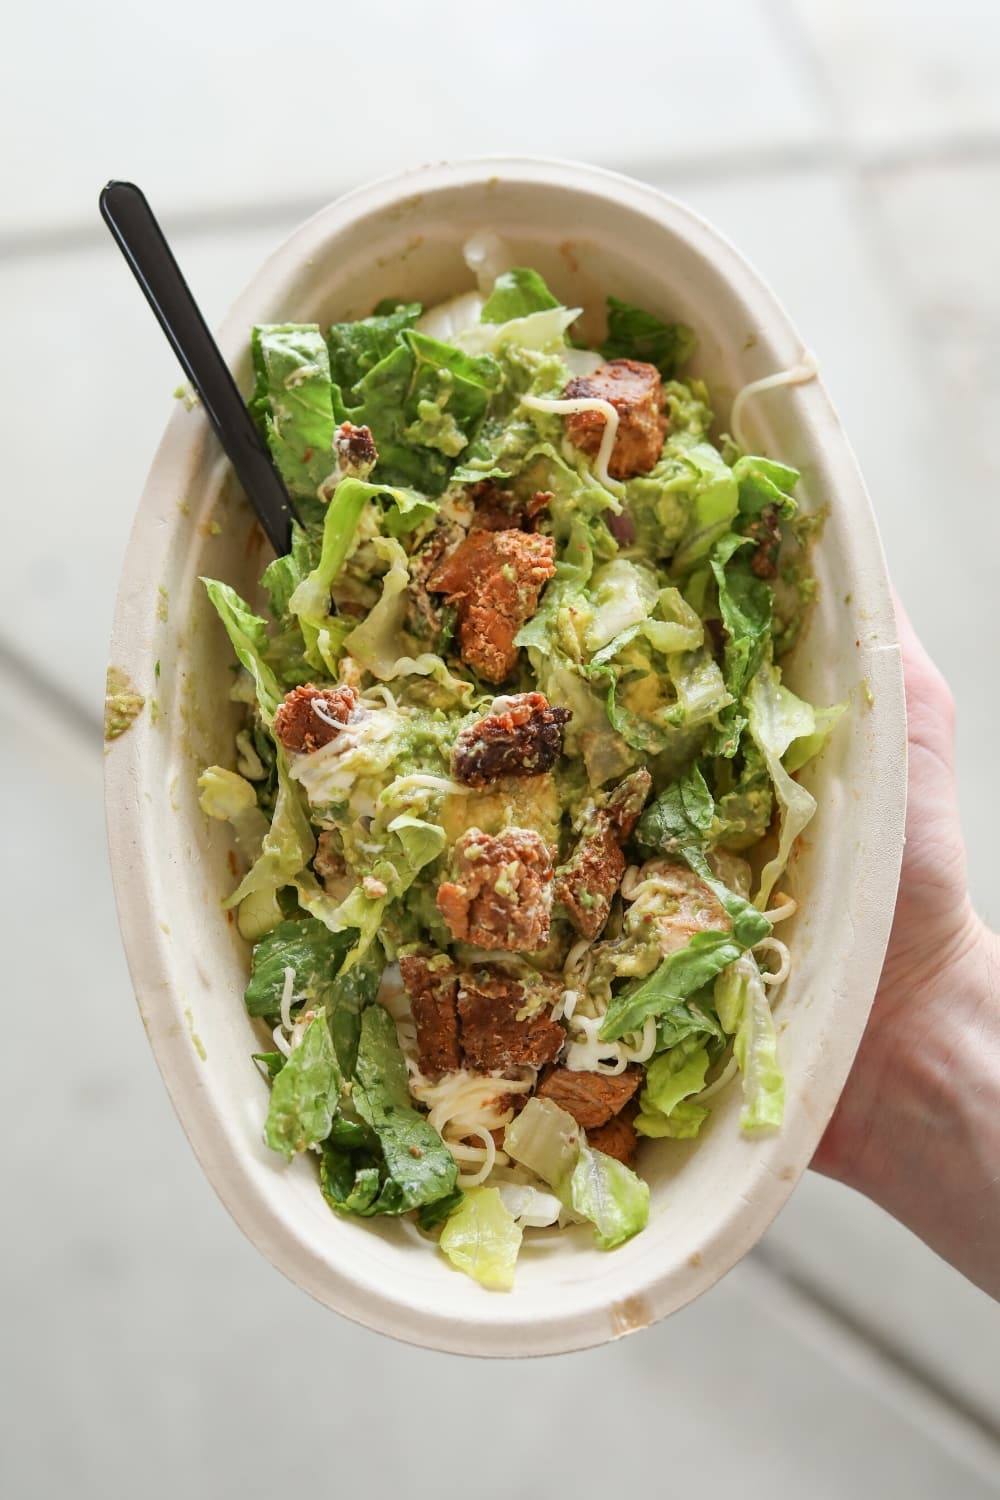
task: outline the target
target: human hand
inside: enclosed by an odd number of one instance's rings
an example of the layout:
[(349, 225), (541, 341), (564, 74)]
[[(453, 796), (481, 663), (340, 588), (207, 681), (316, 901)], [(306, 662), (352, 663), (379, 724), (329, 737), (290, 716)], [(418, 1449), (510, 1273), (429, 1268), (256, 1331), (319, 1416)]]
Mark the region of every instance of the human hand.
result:
[(1000, 1296), (1000, 987), (1000, 944), (974, 913), (969, 896), (954, 769), (954, 705), (949, 687), (923, 648), (897, 602), (908, 717), (909, 761), (906, 837), (899, 892), (890, 941), (872, 1013), (849, 1079), (812, 1165), (867, 1194), (995, 1296)]

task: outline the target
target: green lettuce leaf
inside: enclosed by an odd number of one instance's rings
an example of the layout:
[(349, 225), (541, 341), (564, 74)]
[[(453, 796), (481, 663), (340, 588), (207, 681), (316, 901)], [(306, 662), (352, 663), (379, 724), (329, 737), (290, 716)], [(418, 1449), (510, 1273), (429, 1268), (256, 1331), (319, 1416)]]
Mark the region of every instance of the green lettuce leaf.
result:
[(607, 336), (599, 351), (606, 360), (629, 358), (647, 362), (657, 366), (664, 380), (671, 380), (679, 369), (693, 354), (696, 342), (693, 330), (681, 323), (666, 323), (651, 313), (610, 295), (607, 299)]
[(253, 947), (251, 977), (245, 992), (245, 1004), (250, 1015), (264, 1017), (271, 1027), (278, 1022), (286, 968), (294, 970), (294, 994), (303, 997), (306, 1008), (324, 1008), (338, 1059), (345, 1077), (351, 1077), (355, 1067), (362, 1011), (375, 1000), (385, 963), (375, 954), (345, 972), (343, 964), (355, 938), (350, 930), (334, 934), (323, 923), (311, 918), (283, 921)]
[(716, 762), (715, 812), (709, 843), (735, 851), (749, 849), (767, 833), (771, 821), (774, 800), (771, 780), (763, 757), (752, 740), (745, 739), (742, 746), (742, 764), (737, 775), (733, 774), (733, 762), (727, 758)]
[[(239, 905), (251, 896), (272, 896), (284, 887), (291, 885), (312, 858), (315, 851), (315, 840), (300, 789), (289, 779), (284, 751), (278, 751), (278, 791), (271, 823), (263, 839), (260, 854), (234, 892), (222, 904), (227, 909)], [(275, 905), (273, 926), (280, 918), (280, 912)], [(241, 919), (241, 932), (247, 935)], [(259, 931), (252, 936), (262, 936)]]
[(343, 1080), (324, 1013), (320, 1012), (307, 1022), (300, 1037), (273, 1083), (264, 1133), (265, 1142), (272, 1149), (289, 1158), (326, 1139), (339, 1103)]
[(505, 1152), (559, 1192), (570, 1177), (577, 1161), (583, 1133), (574, 1118), (552, 1101), (534, 1096), (529, 1098), (524, 1108), (505, 1128), (504, 1141)]
[(773, 591), (768, 583), (753, 573), (747, 553), (748, 540), (731, 533), (715, 547), (710, 564), (718, 586), (719, 603), (727, 638), (724, 657), (724, 673), (726, 685), (734, 701), (732, 709), (723, 718), (717, 750), (720, 755), (733, 756), (738, 748), (746, 719), (741, 707), (748, 683), (758, 669), (769, 648), (772, 627)]
[(328, 1142), (323, 1143), (320, 1161), (320, 1185), (324, 1197), (332, 1208), (339, 1213), (368, 1216), (377, 1211), (373, 1206), (379, 1193), (381, 1174), (377, 1159), (371, 1152), (353, 1150)]
[(444, 1224), (439, 1241), (440, 1248), (452, 1264), (487, 1288), (493, 1290), (509, 1290), (513, 1287), (515, 1266), (522, 1239), (522, 1229), (505, 1207), (497, 1187), (478, 1186), (464, 1190), (460, 1204)]
[(696, 1137), (709, 1113), (708, 1107), (698, 1105), (693, 1099), (685, 1099), (677, 1103), (669, 1115), (656, 1111), (641, 1111), (634, 1121), (637, 1133), (650, 1138), (690, 1139)]
[(606, 1154), (583, 1145), (570, 1178), (566, 1195), (569, 1207), (575, 1215), (594, 1224), (596, 1242), (599, 1248), (609, 1250), (621, 1244), (642, 1230), (648, 1222), (649, 1206), (649, 1186), (627, 1166)]
[(251, 962), (251, 976), (245, 991), (245, 1003), (249, 1015), (264, 1018), (271, 1028), (278, 1023), (286, 969), (290, 967), (295, 971), (295, 993), (304, 997), (311, 1008), (324, 1004), (326, 988), (339, 968), (350, 944), (347, 936), (331, 934), (320, 922), (309, 920), (284, 920), (254, 946)]
[(668, 438), (661, 463), (669, 487), (687, 496), (691, 506), (688, 524), (671, 562), (670, 572), (675, 579), (685, 578), (699, 562), (708, 557), (716, 543), (726, 534), (738, 512), (739, 488), (732, 471), (714, 446), (708, 441), (676, 431)]
[(774, 788), (780, 815), (780, 831), (777, 851), (761, 873), (756, 903), (762, 909), (766, 906), (772, 890), (786, 868), (795, 841), (810, 821), (816, 809), (816, 801), (805, 788), (793, 780), (782, 763), (782, 758), (796, 739), (808, 737), (815, 724), (810, 708), (781, 685), (779, 670), (766, 661), (753, 678), (747, 695), (749, 732), (764, 757)]
[(713, 930), (697, 932), (685, 947), (669, 955), (648, 978), (634, 983), (612, 997), (599, 1034), (602, 1040), (615, 1040), (629, 1032), (641, 1030), (648, 1015), (669, 1017), (675, 1007), (715, 978), (722, 969), (741, 955), (744, 949), (732, 933)]
[(331, 325), (326, 336), (331, 376), (338, 389), (341, 401), (348, 407), (356, 402), (356, 389), (361, 381), (399, 346), (401, 332), (414, 326), (423, 311), (419, 303), (397, 305), (372, 317)]
[(585, 647), (592, 652), (600, 650), (627, 629), (645, 622), (658, 602), (660, 591), (653, 569), (622, 558), (616, 558), (597, 569), (593, 574), (588, 591), (591, 614), (583, 633)]
[(491, 294), (484, 304), (481, 313), (481, 321), (485, 323), (500, 324), (560, 305), (537, 272), (526, 268), (514, 268), (498, 276)]
[(656, 1052), (669, 1050), (690, 1037), (696, 1037), (724, 1042), (725, 1035), (711, 1005), (711, 982), (703, 993), (698, 993), (673, 1006), (669, 1012), (657, 1018), (656, 1029), (657, 1033)]
[(287, 1059), (284, 1053), (276, 1051), (251, 1054), (251, 1059), (261, 1065), (269, 1080), (273, 1081), (281, 1071)]
[(222, 621), (238, 659), (254, 680), (257, 699), (262, 718), (268, 726), (272, 723), (277, 707), (284, 694), (267, 659), (270, 644), (266, 624), (229, 585), (216, 580), (201, 578), (209, 597)]
[(745, 455), (733, 464), (733, 473), (739, 487), (739, 508), (741, 515), (749, 517), (757, 516), (766, 506), (773, 506), (782, 518), (791, 519), (799, 508), (791, 493), (799, 479), (799, 472), (791, 467), (759, 456)]
[[(644, 1087), (640, 1096), (640, 1112), (636, 1120), (636, 1129), (639, 1134), (655, 1137), (668, 1136), (685, 1137), (696, 1132), (708, 1111), (699, 1105), (681, 1111), (676, 1121), (671, 1123), (679, 1104), (702, 1091), (710, 1059), (707, 1047), (699, 1037), (691, 1036), (669, 1050), (656, 1056), (646, 1068)], [(693, 1112), (699, 1110), (700, 1117)]]
[[(385, 501), (390, 529), (404, 530), (411, 516), (419, 517), (434, 510), (424, 498), (411, 492), (346, 477), (338, 483), (326, 512), (319, 556), (313, 568), (300, 582), (288, 600), (288, 610), (297, 620), (302, 632), (308, 658), (317, 669), (335, 677), (345, 638), (351, 632), (352, 622), (331, 614), (331, 589), (353, 547), (361, 515), (369, 501)], [(391, 518), (397, 517), (394, 528)]]
[(292, 498), (313, 496), (335, 466), (333, 453), (334, 417), (330, 366), (327, 348), (318, 325), (313, 324), (255, 325), (251, 337), (251, 348), (257, 383), (250, 410), (262, 428), (278, 469)]
[(663, 792), (645, 811), (636, 828), (637, 840), (648, 849), (681, 858), (714, 894), (732, 921), (732, 935), (741, 948), (750, 948), (771, 932), (772, 924), (756, 907), (726, 886), (712, 871), (705, 854), (713, 829), (715, 810), (714, 802), (700, 769), (695, 765)]
[(210, 766), (198, 777), (199, 805), (207, 816), (231, 823), (240, 849), (247, 857), (256, 858), (269, 826), (268, 819), (259, 806), (255, 787), (241, 775), (218, 766)]
[(522, 1111), (505, 1129), (504, 1150), (515, 1160), (544, 1180), (574, 1216), (590, 1221), (595, 1226), (595, 1238), (600, 1248), (611, 1249), (643, 1228), (648, 1218), (648, 1187), (628, 1167), (587, 1146), (585, 1134), (572, 1116), (554, 1103), (537, 1097), (530, 1098)]
[(794, 774), (819, 754), (824, 747), (841, 717), (847, 709), (846, 701), (824, 708), (813, 709), (814, 726), (811, 732), (798, 735), (792, 742), (783, 758), (784, 769), (790, 774)]
[(290, 553), (276, 557), (263, 572), (261, 583), (267, 593), (272, 614), (279, 621), (287, 612), (290, 599), (298, 585), (318, 564), (322, 533), (322, 517), (326, 516), (324, 507), (318, 525), (308, 530), (296, 521), (292, 522)]
[(373, 545), (381, 557), (389, 562), (389, 567), (383, 578), (381, 596), (361, 624), (354, 627), (344, 641), (344, 648), (359, 665), (384, 682), (396, 676), (395, 664), (405, 651), (403, 635), (409, 584), (408, 557), (401, 544), (393, 538), (380, 538), (373, 539)]
[(777, 1035), (765, 987), (753, 955), (747, 954), (720, 974), (715, 983), (715, 996), (720, 1018), (727, 1031), (735, 1032), (734, 1053), (742, 1074), (744, 1101), (740, 1128), (749, 1135), (782, 1125), (784, 1112), (784, 1079), (777, 1060)]
[(351, 393), (351, 403), (341, 414), (356, 424), (369, 425), (379, 451), (377, 478), (388, 485), (413, 487), (432, 497), (441, 493), (448, 481), (455, 457), (468, 446), (502, 377), (501, 368), (490, 355), (475, 356), (407, 327), (389, 353), (365, 373)]
[(463, 1191), (456, 1187), (451, 1193), (430, 1203), (424, 1204), (417, 1210), (417, 1222), (423, 1232), (431, 1232), (443, 1224), (462, 1204), (464, 1197)]
[(436, 1130), (413, 1108), (407, 1082), (406, 1065), (399, 1047), (394, 1021), (380, 1005), (372, 1005), (362, 1012), (352, 1099), (359, 1116), (376, 1134), (382, 1157), (383, 1176), (378, 1196), (372, 1203), (370, 1212), (398, 1214), (445, 1197), (456, 1188), (457, 1164)]

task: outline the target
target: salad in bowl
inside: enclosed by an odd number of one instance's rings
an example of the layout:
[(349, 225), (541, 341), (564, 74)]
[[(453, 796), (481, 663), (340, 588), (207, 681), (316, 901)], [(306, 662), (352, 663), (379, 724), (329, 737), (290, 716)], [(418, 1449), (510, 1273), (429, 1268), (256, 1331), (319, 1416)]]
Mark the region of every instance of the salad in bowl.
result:
[(263, 1038), (255, 1059), (271, 1085), (260, 1123), (267, 1145), (285, 1157), (314, 1153), (320, 1192), (339, 1216), (408, 1215), (450, 1261), (488, 1288), (509, 1289), (523, 1235), (581, 1222), (608, 1251), (644, 1229), (650, 1200), (642, 1162), (702, 1130), (723, 1090), (742, 1089), (741, 1130), (749, 1136), (781, 1129), (785, 1093), (773, 1009), (793, 964), (778, 925), (796, 910), (781, 884), (796, 841), (817, 805), (795, 774), (821, 750), (845, 706), (815, 707), (787, 689), (781, 673), (815, 595), (809, 557), (817, 520), (798, 511), (795, 468), (748, 450), (739, 418), (752, 386), (732, 404), (728, 433), (716, 430), (710, 389), (688, 371), (696, 334), (611, 296), (599, 348), (576, 338), (579, 308), (562, 306), (536, 270), (514, 266), (487, 278), (484, 289), (429, 308), (392, 298), (353, 322), (254, 326), (252, 407), (297, 510), (291, 550), (264, 569), (259, 602), (246, 602), (222, 579), (203, 580), (241, 667), (231, 692), (246, 707), (229, 766), (208, 766), (198, 778), (203, 811), (232, 824), (246, 868), (226, 903), (253, 952), (245, 1003)]

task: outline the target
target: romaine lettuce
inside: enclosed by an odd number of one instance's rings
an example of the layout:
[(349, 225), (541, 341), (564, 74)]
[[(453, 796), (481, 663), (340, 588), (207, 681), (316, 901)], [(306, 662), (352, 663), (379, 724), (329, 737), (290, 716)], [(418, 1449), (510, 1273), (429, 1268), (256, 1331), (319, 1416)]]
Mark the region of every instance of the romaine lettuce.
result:
[(740, 1126), (746, 1134), (752, 1134), (782, 1125), (784, 1110), (784, 1080), (777, 1061), (777, 1036), (765, 986), (755, 960), (748, 953), (720, 974), (715, 983), (715, 1000), (722, 1023), (729, 1032), (734, 1032), (734, 1054), (742, 1074), (744, 1101)]
[(712, 832), (715, 812), (714, 803), (700, 769), (694, 765), (684, 775), (669, 786), (644, 812), (636, 831), (637, 840), (647, 848), (683, 859), (692, 870), (713, 893), (731, 919), (733, 936), (742, 948), (750, 947), (771, 933), (771, 924), (754, 905), (726, 887), (713, 872), (705, 855)]
[(694, 351), (696, 341), (692, 330), (681, 322), (666, 323), (646, 310), (610, 295), (607, 299), (607, 334), (600, 351), (606, 360), (629, 358), (655, 364), (664, 380), (671, 380), (681, 365), (689, 359)]
[(266, 622), (260, 616), (256, 615), (231, 586), (216, 580), (201, 578), (207, 592), (222, 621), (237, 657), (253, 678), (260, 713), (266, 724), (270, 726), (283, 692), (267, 659), (269, 640)]
[(482, 307), (481, 322), (491, 324), (502, 324), (514, 319), (523, 318), (530, 314), (560, 306), (538, 273), (529, 268), (514, 268), (497, 276), (493, 290)]
[(780, 815), (780, 831), (777, 851), (761, 873), (756, 903), (762, 909), (766, 906), (774, 886), (786, 868), (795, 841), (811, 819), (816, 809), (816, 801), (805, 788), (793, 780), (782, 763), (782, 758), (795, 740), (808, 737), (814, 730), (815, 724), (810, 707), (781, 685), (779, 670), (766, 661), (754, 676), (747, 694), (749, 732), (763, 755), (773, 784)]
[(531, 1097), (521, 1112), (505, 1129), (504, 1148), (509, 1155), (550, 1185), (571, 1216), (593, 1223), (598, 1247), (610, 1250), (642, 1229), (648, 1218), (649, 1187), (624, 1164), (587, 1146), (585, 1134), (572, 1116), (549, 1100)]
[(583, 1144), (571, 1175), (566, 1193), (567, 1202), (573, 1214), (593, 1224), (597, 1246), (605, 1250), (613, 1249), (641, 1231), (648, 1221), (649, 1205), (649, 1185), (627, 1166), (611, 1156)]
[(683, 1138), (695, 1133), (708, 1112), (703, 1106), (692, 1105), (678, 1111), (678, 1106), (702, 1090), (710, 1060), (708, 1050), (700, 1036), (692, 1035), (655, 1057), (647, 1067), (635, 1127), (639, 1134), (654, 1137), (670, 1136)]
[(326, 345), (318, 325), (313, 324), (257, 325), (252, 331), (251, 346), (257, 382), (249, 408), (264, 432), (276, 465), (292, 498), (314, 496), (335, 465), (333, 450), (334, 416), (330, 364)]
[(464, 1189), (459, 1207), (450, 1215), (441, 1232), (439, 1246), (451, 1263), (490, 1290), (509, 1290), (513, 1287), (515, 1266), (522, 1239), (522, 1228), (505, 1206), (498, 1188), (491, 1186)]
[(397, 1214), (444, 1197), (454, 1190), (458, 1170), (450, 1151), (424, 1115), (414, 1110), (408, 1089), (406, 1067), (397, 1039), (395, 1024), (383, 1007), (375, 1004), (363, 1010), (351, 1098), (359, 1116), (375, 1132), (382, 1157), (382, 1176), (378, 1195), (369, 1212)]
[(321, 1010), (307, 1021), (288, 1058), (273, 1082), (264, 1132), (265, 1142), (271, 1149), (284, 1154), (287, 1159), (324, 1140), (328, 1135), (339, 1103), (343, 1080), (325, 1015)]
[(357, 387), (366, 376), (398, 347), (402, 331), (414, 327), (423, 310), (418, 303), (401, 303), (387, 311), (367, 318), (331, 325), (326, 335), (331, 377), (338, 389), (338, 404), (347, 407), (355, 404)]

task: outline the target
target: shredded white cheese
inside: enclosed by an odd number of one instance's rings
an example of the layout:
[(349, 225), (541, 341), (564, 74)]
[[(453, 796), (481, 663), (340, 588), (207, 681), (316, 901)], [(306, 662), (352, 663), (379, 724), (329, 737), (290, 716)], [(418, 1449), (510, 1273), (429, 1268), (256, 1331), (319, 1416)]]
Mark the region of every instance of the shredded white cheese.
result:
[(598, 412), (606, 418), (600, 446), (594, 465), (594, 472), (600, 483), (616, 496), (622, 493), (622, 486), (609, 475), (608, 466), (617, 436), (619, 421), (619, 413), (611, 402), (598, 398), (549, 399), (530, 396), (524, 396), (521, 404), (535, 410), (562, 415), (569, 415), (589, 411)]
[(749, 398), (775, 388), (805, 383), (818, 376), (818, 365), (812, 353), (806, 349), (799, 364), (787, 370), (777, 372), (744, 385), (733, 400), (730, 416), (730, 431), (735, 441), (745, 452), (751, 450), (742, 422), (743, 409)]
[(290, 965), (284, 968), (284, 982), (280, 1008), (281, 1024), (285, 1031), (291, 1031), (292, 1027), (291, 1006), (294, 996), (295, 970)]

